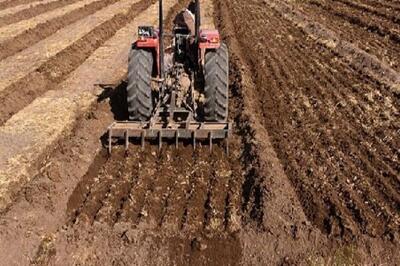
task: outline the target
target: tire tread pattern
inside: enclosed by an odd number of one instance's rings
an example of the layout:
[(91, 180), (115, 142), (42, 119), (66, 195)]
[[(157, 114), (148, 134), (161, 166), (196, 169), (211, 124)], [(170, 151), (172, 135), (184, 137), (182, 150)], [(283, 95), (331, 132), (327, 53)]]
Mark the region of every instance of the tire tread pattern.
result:
[(150, 119), (153, 109), (153, 101), (151, 83), (153, 64), (153, 56), (151, 52), (143, 49), (137, 49), (133, 48), (130, 53), (129, 57), (128, 68), (127, 100), (128, 104), (129, 120), (134, 121), (147, 121)]
[(205, 56), (204, 77), (205, 81), (204, 94), (205, 94), (204, 113), (204, 117), (205, 121), (221, 122), (225, 122), (228, 118), (229, 84), (229, 58), (227, 46), (222, 43), (219, 49), (208, 51)]

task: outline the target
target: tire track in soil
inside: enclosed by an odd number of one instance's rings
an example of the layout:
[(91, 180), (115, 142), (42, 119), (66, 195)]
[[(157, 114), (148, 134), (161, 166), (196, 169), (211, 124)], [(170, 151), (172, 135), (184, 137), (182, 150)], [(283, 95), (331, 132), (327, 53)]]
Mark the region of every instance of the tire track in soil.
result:
[(56, 88), (58, 84), (64, 80), (98, 48), (105, 42), (114, 35), (117, 31), (125, 26), (138, 14), (149, 7), (155, 0), (149, 2), (146, 0), (142, 0), (133, 4), (126, 15), (122, 14), (116, 15), (111, 19), (101, 24), (92, 30), (82, 38), (57, 54), (46, 62), (35, 71), (9, 86), (0, 93), (0, 102), (3, 107), (0, 113), (0, 125), (4, 124), (12, 115), (25, 107), (35, 99), (47, 91)]
[(22, 20), (30, 19), (31, 18), (39, 15), (43, 13), (47, 12), (72, 4), (82, 0), (61, 0), (57, 1), (54, 1), (47, 3), (40, 4), (20, 11), (15, 13), (0, 17), (0, 28), (8, 25), (16, 23)]
[(107, 6), (108, 6), (113, 4), (121, 0), (101, 0), (85, 5), (85, 6), (70, 12), (62, 16), (58, 17), (37, 25), (36, 27), (30, 29), (11, 39), (4, 42), (0, 43), (0, 61), (19, 52), (27, 48), (57, 32), (59, 30), (73, 23), (86, 17)]

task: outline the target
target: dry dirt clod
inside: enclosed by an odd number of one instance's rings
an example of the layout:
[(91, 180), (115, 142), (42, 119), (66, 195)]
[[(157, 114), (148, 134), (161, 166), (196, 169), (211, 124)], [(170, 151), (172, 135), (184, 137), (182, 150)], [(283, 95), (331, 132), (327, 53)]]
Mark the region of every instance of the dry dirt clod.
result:
[(199, 251), (203, 251), (207, 249), (207, 245), (204, 242), (203, 238), (199, 237), (198, 237), (194, 239), (193, 239), (191, 243), (192, 250), (193, 249)]

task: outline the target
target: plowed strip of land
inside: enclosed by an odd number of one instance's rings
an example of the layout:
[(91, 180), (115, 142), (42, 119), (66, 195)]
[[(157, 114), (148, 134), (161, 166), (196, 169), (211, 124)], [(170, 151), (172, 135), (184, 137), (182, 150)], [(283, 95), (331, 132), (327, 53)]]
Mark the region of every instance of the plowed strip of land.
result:
[(2, 17), (16, 13), (27, 9), (32, 8), (36, 6), (53, 2), (59, 1), (61, 0), (45, 0), (43, 1), (37, 1), (35, 2), (17, 6), (2, 10), (0, 10), (0, 17)]
[[(398, 43), (387, 37), (377, 34), (373, 31), (364, 30), (366, 28), (354, 23), (349, 23), (345, 17), (336, 14), (328, 7), (319, 2), (313, 1), (300, 3), (301, 6), (304, 12), (315, 20), (339, 34), (340, 38), (352, 43), (353, 43), (365, 51), (374, 55), (398, 71), (400, 68), (400, 64), (398, 56), (400, 49)], [(325, 23), (328, 21), (332, 23)]]
[(56, 10), (45, 13), (27, 20), (24, 20), (14, 24), (6, 26), (0, 28), (0, 42), (3, 42), (16, 36), (20, 34), (29, 29), (33, 28), (39, 24), (63, 15), (72, 11), (80, 8), (97, 0), (83, 0), (76, 3), (60, 8)]
[(268, 4), (280, 13), (282, 17), (294, 23), (312, 38), (318, 42), (342, 57), (346, 61), (355, 69), (371, 77), (376, 81), (385, 85), (395, 94), (400, 94), (400, 74), (387, 64), (356, 46), (339, 38), (335, 32), (327, 30), (324, 26), (309, 19), (307, 15), (303, 14), (287, 1), (275, 1)]
[[(382, 88), (366, 77), (355, 72), (328, 50), (314, 43), (301, 31), (283, 19), (283, 13), (265, 7), (269, 2), (253, 0), (244, 2), (240, 1), (219, 1), (223, 13), (220, 18), (226, 28), (222, 30), (233, 48), (235, 37), (237, 38), (239, 50), (251, 68), (255, 84), (250, 92), (246, 89), (244, 99), (250, 96), (250, 105), (254, 107), (261, 123), (271, 136), (275, 149), (288, 177), (296, 190), (308, 219), (331, 239), (363, 239), (358, 243), (361, 254), (368, 248), (363, 245), (372, 242), (378, 248), (369, 254), (378, 260), (386, 255), (390, 257), (398, 242), (388, 243), (386, 239), (393, 239), (399, 230), (398, 197), (398, 158), (396, 154), (399, 140), (398, 133), (399, 125), (394, 117), (398, 117), (398, 103), (395, 95)], [(379, 101), (374, 97), (368, 101), (362, 96), (370, 93), (374, 95), (382, 95), (386, 100)], [(257, 258), (264, 251), (251, 251), (251, 246), (248, 251)], [(390, 112), (391, 119), (379, 118), (383, 112)], [(258, 186), (249, 179), (248, 186)], [(247, 80), (243, 80), (244, 85), (252, 84)], [(268, 198), (261, 203), (268, 204)], [(272, 193), (278, 193), (276, 187)], [(381, 129), (385, 134), (378, 134)], [(295, 229), (294, 235), (300, 232)], [(228, 20), (231, 15), (234, 19)]]
[(99, 1), (96, 1), (68, 13), (64, 15), (45, 22), (37, 25), (37, 26), (26, 31), (13, 38), (6, 41), (0, 44), (0, 58), (1, 60), (17, 53), (27, 48), (57, 32), (59, 30), (77, 21), (86, 17), (107, 6), (115, 3), (120, 0), (103, 0)]
[[(150, 9), (140, 14), (136, 20), (116, 33), (117, 34), (100, 48), (83, 64), (60, 86), (61, 90), (48, 92), (43, 97), (39, 98), (26, 108), (11, 118), (0, 130), (1, 140), (0, 169), (0, 205), (2, 209), (9, 204), (14, 193), (20, 189), (21, 185), (26, 184), (32, 174), (32, 166), (48, 149), (74, 125), (77, 116), (90, 107), (96, 100), (96, 94), (100, 89), (92, 84), (115, 83), (126, 71), (126, 59), (132, 40), (136, 33), (133, 29), (137, 28), (138, 22), (146, 24), (154, 24), (157, 17), (157, 9), (154, 4)], [(137, 14), (148, 6), (148, 2), (142, 2), (141, 6), (136, 9)], [(172, 1), (166, 3), (166, 9), (172, 5)], [(17, 144), (12, 149), (10, 143)]]
[(19, 53), (0, 62), (0, 68), (3, 70), (0, 74), (0, 92), (10, 85), (39, 67), (45, 62), (58, 53), (80, 39), (98, 26), (114, 17), (116, 14), (124, 12), (133, 3), (138, 2), (138, 0), (122, 0), (95, 13), (69, 26), (62, 29), (55, 34), (31, 47), (30, 47)]
[(329, 0), (322, 3), (312, 0), (311, 1), (313, 4), (321, 7), (327, 10), (336, 16), (338, 16), (344, 19), (349, 23), (357, 25), (362, 27), (378, 35), (385, 36), (390, 39), (394, 42), (399, 43), (400, 41), (400, 24), (392, 20), (385, 18), (380, 17), (361, 10), (358, 10), (355, 8), (339, 1), (333, 1)]
[(29, 73), (28, 75), (9, 86), (0, 95), (0, 102), (4, 105), (0, 112), (0, 125), (3, 123), (16, 112), (24, 107), (37, 97), (41, 95), (46, 91), (54, 89), (61, 82), (89, 56), (93, 51), (99, 47), (119, 29), (132, 19), (134, 15), (138, 12), (145, 2), (145, 0), (139, 2), (133, 3), (126, 13), (120, 13), (112, 18), (97, 26), (80, 39), (69, 46), (52, 57), (34, 71)]
[(362, 2), (364, 1), (358, 1), (340, 0), (338, 1), (348, 6), (353, 9), (355, 9), (364, 13), (367, 15), (372, 15), (377, 17), (381, 17), (392, 21), (395, 23), (399, 23), (400, 21), (400, 16), (395, 12), (390, 11), (388, 12), (384, 9), (377, 8), (368, 4), (364, 3)]
[(390, 1), (372, 0), (363, 0), (362, 2), (372, 6), (376, 7), (380, 9), (386, 10), (387, 12), (391, 12), (400, 11), (400, 4), (390, 3)]
[(46, 12), (49, 12), (58, 8), (60, 8), (82, 0), (60, 0), (56, 1), (50, 0), (52, 1), (44, 1), (41, 3), (37, 5), (33, 5), (28, 8), (21, 10), (18, 12), (13, 12), (13, 13), (0, 18), (0, 27), (16, 23), (22, 20), (26, 20), (39, 15)]
[(35, 0), (0, 0), (0, 10), (1, 10), (12, 7), (20, 5), (28, 4), (29, 3), (37, 1)]
[(315, 21), (336, 32), (340, 38), (356, 45), (365, 51), (374, 55), (378, 58), (398, 71), (400, 70), (400, 64), (399, 59), (400, 47), (398, 43), (384, 34), (377, 34), (377, 32), (357, 23), (357, 20), (348, 18), (347, 16), (343, 15), (334, 8), (325, 3), (318, 1), (303, 1), (298, 3), (297, 3), (307, 15)]
[[(257, 91), (261, 95), (259, 107), (265, 118), (263, 123), (273, 137), (275, 147), (290, 179), (297, 190), (308, 218), (323, 231), (330, 235), (351, 238), (355, 235), (364, 234), (384, 237), (397, 231), (399, 227), (399, 215), (397, 211), (400, 203), (398, 171), (398, 159), (395, 154), (399, 143), (398, 105), (395, 95), (366, 78), (339, 61), (327, 50), (322, 50), (289, 21), (281, 19), (291, 12), (283, 12), (261, 7), (266, 5), (261, 1), (254, 0), (244, 4), (239, 1), (230, 1), (228, 5), (236, 18), (244, 13), (249, 15), (252, 19), (235, 23), (243, 48), (250, 54), (248, 60), (258, 67), (252, 70), (257, 74)], [(362, 96), (369, 93), (382, 95), (382, 101), (369, 101)], [(254, 34), (248, 30), (252, 25), (264, 25)], [(390, 140), (385, 142), (381, 129)], [(252, 45), (247, 43), (248, 38), (253, 40)], [(388, 119), (381, 117), (386, 111)], [(357, 177), (351, 181), (350, 176)]]

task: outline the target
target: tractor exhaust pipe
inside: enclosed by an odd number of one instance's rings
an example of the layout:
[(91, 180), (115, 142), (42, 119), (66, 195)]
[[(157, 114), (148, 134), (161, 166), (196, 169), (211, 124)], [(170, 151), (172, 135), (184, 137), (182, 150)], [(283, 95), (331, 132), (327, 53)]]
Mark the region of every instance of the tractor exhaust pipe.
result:
[(163, 79), (164, 77), (164, 36), (163, 17), (163, 0), (159, 0), (159, 54), (160, 74), (160, 79)]

